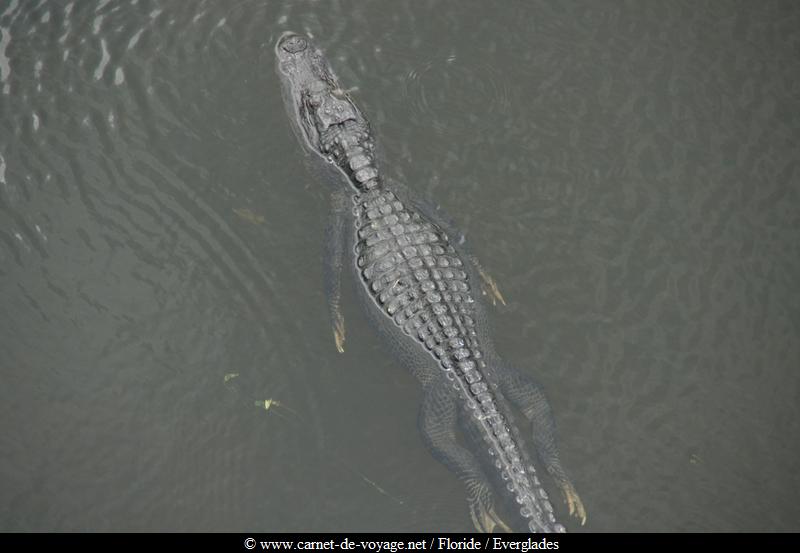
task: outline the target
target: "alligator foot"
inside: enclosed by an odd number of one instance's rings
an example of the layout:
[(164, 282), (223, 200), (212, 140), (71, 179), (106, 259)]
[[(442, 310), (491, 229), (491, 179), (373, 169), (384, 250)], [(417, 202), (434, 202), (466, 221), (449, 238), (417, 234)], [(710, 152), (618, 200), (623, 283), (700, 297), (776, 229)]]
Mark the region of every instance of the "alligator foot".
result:
[(482, 286), (484, 295), (488, 295), (494, 306), (499, 302), (505, 307), (506, 303), (498, 287), (496, 282), (489, 274), (484, 271), (482, 267), (478, 266), (478, 271), (483, 281)]
[(332, 323), (336, 348), (339, 353), (344, 353), (345, 332), (344, 319), (340, 310), (341, 288), (341, 272), (344, 265), (345, 239), (344, 231), (348, 205), (348, 198), (344, 189), (339, 189), (331, 195), (331, 212), (326, 231), (326, 241), (323, 258), (323, 270), (325, 286), (325, 294), (327, 299), (329, 316)]
[(513, 533), (510, 527), (504, 523), (502, 519), (497, 514), (492, 507), (487, 507), (477, 501), (470, 505), (470, 514), (473, 524), (478, 531), (484, 533), (493, 533), (495, 528), (499, 528), (502, 532)]
[(582, 526), (585, 524), (587, 518), (585, 509), (581, 500), (571, 483), (568, 481), (560, 484), (561, 490), (564, 495), (569, 510), (569, 514), (580, 520)]
[(344, 349), (343, 347), (345, 340), (345, 333), (344, 320), (342, 315), (336, 309), (335, 316), (334, 328), (333, 330), (336, 347), (339, 353), (343, 353)]

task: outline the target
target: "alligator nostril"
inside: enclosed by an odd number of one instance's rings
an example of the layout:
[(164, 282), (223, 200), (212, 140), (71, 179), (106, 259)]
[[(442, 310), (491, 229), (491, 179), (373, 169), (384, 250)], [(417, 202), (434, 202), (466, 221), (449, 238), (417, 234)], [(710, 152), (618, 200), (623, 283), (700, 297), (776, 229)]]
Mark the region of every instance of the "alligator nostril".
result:
[(308, 44), (307, 40), (301, 36), (297, 35), (291, 35), (283, 40), (281, 47), (286, 51), (290, 53), (297, 53), (302, 51), (307, 48)]

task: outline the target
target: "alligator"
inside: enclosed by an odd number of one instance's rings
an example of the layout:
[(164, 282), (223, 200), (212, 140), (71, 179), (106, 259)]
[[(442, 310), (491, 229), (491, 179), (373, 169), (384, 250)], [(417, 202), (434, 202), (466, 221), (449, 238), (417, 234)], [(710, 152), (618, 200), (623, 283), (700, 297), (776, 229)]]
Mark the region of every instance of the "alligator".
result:
[(496, 284), (466, 247), (464, 236), (440, 210), (421, 200), (406, 186), (384, 176), (378, 168), (375, 140), (368, 120), (337, 79), (327, 59), (311, 38), (287, 31), (278, 40), (275, 47), (277, 71), (292, 128), (312, 157), (333, 172), (335, 185), (324, 259), (325, 288), (336, 348), (344, 352), (345, 326), (340, 307), (343, 269), (352, 279), (370, 320), (400, 360), (420, 382), (424, 392), (418, 419), (423, 441), (433, 456), (454, 473), (466, 489), (471, 520), (478, 531), (564, 532), (566, 527), (558, 521), (513, 417), (515, 408), (527, 421), (538, 458), (563, 493), (570, 513), (585, 523), (585, 509), (559, 459), (552, 411), (539, 384), (530, 376), (500, 359), (488, 334), (488, 320), (480, 295), (503, 301)]

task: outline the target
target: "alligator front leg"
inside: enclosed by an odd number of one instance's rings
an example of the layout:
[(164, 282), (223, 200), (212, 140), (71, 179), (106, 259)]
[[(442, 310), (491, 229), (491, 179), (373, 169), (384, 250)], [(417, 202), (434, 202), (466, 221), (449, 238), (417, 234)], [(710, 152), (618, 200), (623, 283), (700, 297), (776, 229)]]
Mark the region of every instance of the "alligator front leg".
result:
[(419, 415), (419, 424), (424, 441), (433, 456), (453, 472), (464, 485), (467, 492), (471, 518), (476, 529), (481, 532), (490, 533), (497, 529), (511, 533), (510, 529), (495, 512), (489, 483), (477, 460), (471, 453), (456, 442), (455, 433), (458, 410), (458, 398), (446, 381), (438, 378), (426, 386), (425, 393)]
[(533, 440), (538, 455), (548, 472), (558, 485), (564, 495), (570, 514), (576, 516), (584, 525), (586, 520), (586, 512), (582, 502), (560, 461), (555, 438), (555, 423), (550, 406), (540, 386), (533, 379), (514, 368), (505, 366), (504, 370), (498, 371), (501, 375), (501, 389), (509, 401), (521, 410), (532, 426)]
[(428, 208), (434, 212), (430, 215), (439, 227), (446, 232), (451, 241), (451, 244), (463, 254), (473, 265), (481, 280), (481, 290), (483, 294), (489, 298), (493, 306), (496, 306), (498, 302), (505, 306), (506, 302), (495, 280), (483, 267), (475, 255), (464, 250), (468, 250), (465, 234), (461, 232), (450, 218), (439, 206)]
[(348, 198), (346, 191), (337, 189), (331, 196), (331, 210), (329, 222), (326, 231), (326, 238), (323, 269), (326, 295), (336, 348), (340, 353), (344, 352), (345, 332), (344, 319), (340, 310), (341, 292), (341, 274), (344, 261), (345, 239), (345, 226), (347, 214)]
[(482, 266), (478, 261), (477, 257), (467, 251), (466, 238), (465, 234), (459, 230), (456, 224), (446, 212), (437, 205), (435, 206), (417, 196), (405, 185), (397, 182), (392, 182), (398, 193), (413, 205), (418, 210), (424, 214), (447, 234), (451, 244), (472, 263), (481, 280), (481, 289), (484, 295), (488, 296), (493, 305), (497, 305), (498, 302), (505, 306), (506, 302), (496, 282)]
[(470, 260), (481, 278), (481, 285), (483, 294), (488, 295), (493, 305), (496, 305), (498, 301), (505, 306), (506, 304), (505, 300), (498, 287), (496, 282), (485, 270), (478, 261), (476, 257), (472, 255), (469, 255)]

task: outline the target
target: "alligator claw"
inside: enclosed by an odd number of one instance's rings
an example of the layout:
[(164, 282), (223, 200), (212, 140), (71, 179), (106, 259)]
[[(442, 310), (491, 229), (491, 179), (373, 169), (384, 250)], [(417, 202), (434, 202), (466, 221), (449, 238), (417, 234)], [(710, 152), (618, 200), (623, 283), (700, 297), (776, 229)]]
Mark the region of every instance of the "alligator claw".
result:
[(585, 524), (587, 518), (585, 509), (581, 500), (573, 486), (568, 482), (561, 484), (561, 489), (564, 495), (569, 510), (569, 514), (576, 517), (581, 521), (581, 525)]
[(470, 514), (473, 524), (478, 531), (484, 533), (493, 533), (495, 528), (499, 528), (502, 532), (512, 533), (511, 528), (503, 522), (503, 521), (491, 507), (486, 510), (482, 505), (476, 504), (470, 506)]
[(498, 528), (504, 532), (512, 533), (513, 531), (499, 516), (495, 511), (491, 497), (487, 489), (484, 488), (483, 491), (471, 496), (469, 502), (470, 516), (477, 531), (484, 533), (492, 533)]
[(334, 337), (337, 350), (340, 354), (344, 352), (343, 346), (345, 341), (345, 331), (344, 322), (343, 318), (341, 314), (337, 312), (336, 315), (336, 319), (334, 325)]

